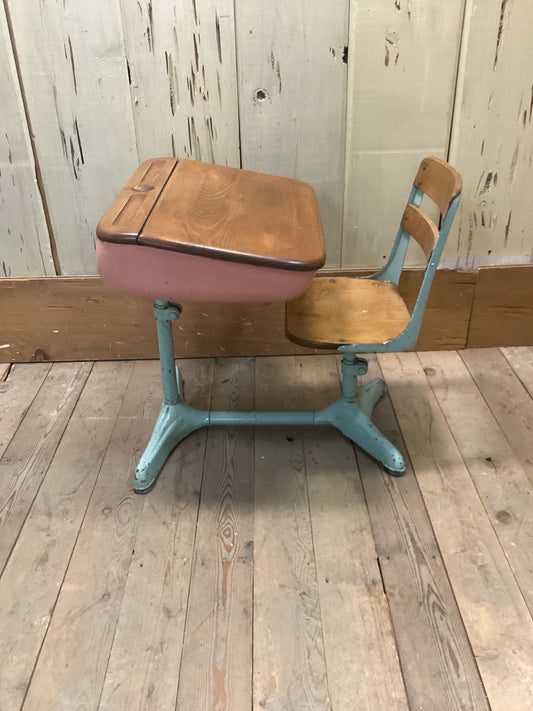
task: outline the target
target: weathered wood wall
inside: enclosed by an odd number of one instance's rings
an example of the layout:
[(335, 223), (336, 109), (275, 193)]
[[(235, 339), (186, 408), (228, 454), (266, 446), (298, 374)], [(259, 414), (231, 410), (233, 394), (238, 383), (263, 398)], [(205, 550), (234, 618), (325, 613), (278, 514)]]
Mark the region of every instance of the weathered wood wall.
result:
[(50, 275), (55, 274), (44, 210), (36, 178), (31, 141), (18, 79), (4, 6), (0, 3), (0, 93), (2, 105), (2, 134), (0, 143), (0, 276)]
[(315, 0), (201, 0), (38, 0), (5, 0), (0, 5), (0, 87), (2, 98), (2, 134), (0, 138), (0, 274), (7, 276), (94, 274), (95, 224), (138, 162), (151, 156), (173, 154), (295, 177), (310, 182), (318, 194), (325, 226), (329, 267), (377, 267), (387, 252), (414, 169), (424, 153), (449, 157), (465, 177), (462, 208), (445, 254), (448, 267), (533, 260), (533, 202), (529, 195), (533, 172), (533, 52), (528, 32), (533, 25), (533, 4), (528, 0), (450, 0), (446, 4), (425, 0), (340, 0), (329, 4)]
[(533, 202), (530, 197), (533, 174), (533, 46), (530, 41), (533, 24), (533, 3), (529, 0), (490, 0), (486, 2), (467, 0), (456, 105), (451, 138), (450, 157), (461, 169), (470, 194), (461, 209), (455, 244), (451, 244), (449, 254), (454, 254), (472, 264), (490, 264), (494, 256), (523, 255), (533, 262)]

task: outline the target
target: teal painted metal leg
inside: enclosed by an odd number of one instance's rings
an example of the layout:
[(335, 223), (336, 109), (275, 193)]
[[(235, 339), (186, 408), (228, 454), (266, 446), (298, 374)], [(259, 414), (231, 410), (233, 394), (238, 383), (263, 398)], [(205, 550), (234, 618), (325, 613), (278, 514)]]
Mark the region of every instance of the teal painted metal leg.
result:
[(314, 424), (329, 424), (340, 430), (344, 435), (377, 460), (392, 474), (399, 475), (405, 471), (405, 464), (401, 454), (381, 433), (362, 410), (357, 403), (350, 403), (344, 399), (340, 399), (330, 407), (317, 413)]
[(154, 307), (154, 315), (156, 319), (160, 359), (161, 371), (164, 395), (164, 402), (167, 404), (176, 404), (182, 401), (182, 396), (180, 392), (180, 382), (179, 373), (175, 363), (175, 358), (172, 334), (172, 327), (171, 322), (178, 319), (181, 314), (182, 309), (180, 305), (162, 301), (156, 301)]
[(350, 352), (345, 352), (342, 363), (343, 381), (342, 398), (329, 407), (316, 412), (213, 412), (197, 410), (188, 406), (183, 399), (183, 383), (178, 369), (175, 364), (171, 322), (180, 317), (181, 306), (158, 300), (153, 310), (156, 318), (164, 396), (164, 401), (152, 435), (135, 472), (134, 489), (135, 493), (146, 493), (152, 489), (166, 460), (174, 448), (186, 437), (194, 431), (206, 426), (265, 425), (330, 425), (335, 427), (362, 449), (379, 461), (393, 474), (402, 474), (406, 468), (400, 452), (379, 432), (370, 419), (374, 406), (385, 391), (383, 380), (375, 379), (362, 388), (357, 386), (357, 376), (365, 374), (368, 368), (367, 361)]
[(134, 492), (139, 493), (146, 493), (152, 489), (161, 470), (166, 460), (175, 447), (192, 432), (205, 426), (209, 423), (209, 413), (195, 410), (182, 403), (168, 404), (164, 403), (153, 431), (152, 435), (135, 472), (134, 481)]
[(374, 379), (361, 389), (357, 385), (357, 376), (366, 374), (368, 369), (368, 363), (365, 359), (357, 357), (354, 352), (344, 352), (342, 363), (343, 398), (325, 410), (324, 414), (331, 424), (338, 428), (341, 432), (358, 446), (383, 464), (391, 474), (400, 475), (405, 472), (405, 465), (402, 455), (393, 444), (386, 439), (370, 420), (375, 405), (386, 390), (385, 383), (379, 378)]
[(158, 475), (166, 460), (177, 444), (194, 431), (206, 425), (209, 419), (208, 414), (197, 411), (183, 403), (183, 382), (175, 362), (171, 322), (178, 319), (181, 313), (181, 306), (163, 301), (156, 301), (154, 308), (154, 315), (156, 319), (160, 357), (161, 371), (164, 395), (164, 401), (152, 435), (137, 467), (134, 477), (134, 492), (139, 493), (146, 493), (152, 489), (155, 484)]
[(365, 415), (370, 419), (375, 405), (386, 391), (386, 387), (384, 381), (378, 378), (376, 378), (360, 389), (357, 398), (357, 402), (358, 406)]

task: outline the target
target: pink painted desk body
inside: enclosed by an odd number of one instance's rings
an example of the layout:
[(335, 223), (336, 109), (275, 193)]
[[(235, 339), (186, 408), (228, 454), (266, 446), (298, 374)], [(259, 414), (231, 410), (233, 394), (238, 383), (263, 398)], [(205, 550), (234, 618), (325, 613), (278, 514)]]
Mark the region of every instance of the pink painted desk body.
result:
[(312, 281), (315, 272), (292, 271), (235, 262), (231, 262), (139, 245), (97, 241), (97, 258), (98, 272), (103, 281), (112, 289), (132, 296), (171, 301), (202, 302), (242, 302), (246, 303), (261, 302), (289, 301), (303, 293)]

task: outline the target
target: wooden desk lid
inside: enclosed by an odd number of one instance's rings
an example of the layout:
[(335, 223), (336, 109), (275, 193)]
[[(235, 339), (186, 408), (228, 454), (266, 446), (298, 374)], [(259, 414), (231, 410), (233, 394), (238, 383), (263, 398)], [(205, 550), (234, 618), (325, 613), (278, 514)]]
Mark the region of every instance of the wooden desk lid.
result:
[(134, 243), (212, 258), (291, 270), (312, 271), (324, 266), (325, 256), (321, 220), (315, 194), (308, 184), (298, 181), (259, 173), (183, 159), (161, 158), (145, 162), (132, 177), (102, 219), (97, 229), (98, 238), (105, 241)]

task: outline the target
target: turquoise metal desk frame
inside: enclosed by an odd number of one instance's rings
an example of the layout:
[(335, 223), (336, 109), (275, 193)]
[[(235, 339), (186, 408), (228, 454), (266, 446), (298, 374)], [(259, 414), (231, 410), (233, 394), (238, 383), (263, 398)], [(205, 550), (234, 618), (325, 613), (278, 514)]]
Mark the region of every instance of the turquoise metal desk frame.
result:
[(157, 324), (164, 401), (151, 438), (135, 472), (134, 489), (136, 493), (146, 493), (152, 489), (159, 473), (169, 455), (179, 442), (196, 430), (207, 426), (266, 425), (333, 425), (362, 448), (381, 461), (392, 472), (401, 474), (406, 470), (402, 456), (371, 422), (370, 418), (374, 405), (385, 391), (384, 381), (376, 379), (363, 388), (357, 389), (356, 377), (367, 372), (367, 361), (356, 357), (354, 353), (347, 351), (342, 361), (343, 385), (342, 398), (329, 407), (319, 411), (309, 412), (262, 412), (202, 411), (191, 408), (184, 402), (182, 380), (175, 362), (171, 322), (178, 319), (182, 310), (180, 305), (156, 300), (154, 311)]

